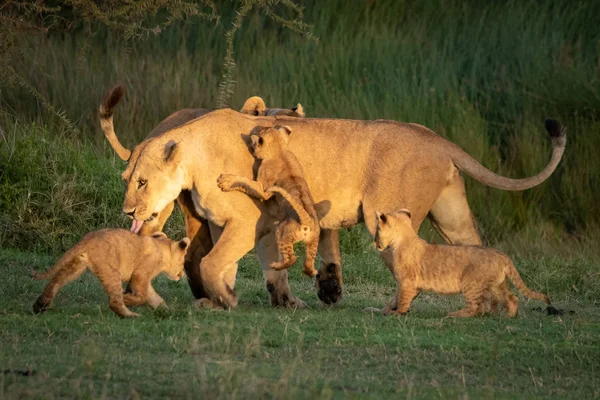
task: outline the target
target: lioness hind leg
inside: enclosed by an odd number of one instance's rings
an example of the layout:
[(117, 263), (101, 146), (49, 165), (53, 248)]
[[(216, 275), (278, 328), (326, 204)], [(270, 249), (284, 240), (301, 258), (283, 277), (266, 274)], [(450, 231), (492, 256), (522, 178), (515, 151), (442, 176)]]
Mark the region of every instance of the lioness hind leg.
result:
[(78, 259), (76, 259), (65, 265), (58, 273), (52, 277), (52, 278), (36, 301), (33, 306), (33, 312), (37, 314), (45, 311), (50, 305), (53, 299), (61, 288), (79, 277), (86, 269), (86, 263)]
[(476, 224), (467, 201), (463, 179), (456, 170), (454, 176), (449, 183), (443, 190), (431, 208), (429, 216), (433, 226), (443, 239), (448, 243), (470, 245), (481, 245), (481, 241)]

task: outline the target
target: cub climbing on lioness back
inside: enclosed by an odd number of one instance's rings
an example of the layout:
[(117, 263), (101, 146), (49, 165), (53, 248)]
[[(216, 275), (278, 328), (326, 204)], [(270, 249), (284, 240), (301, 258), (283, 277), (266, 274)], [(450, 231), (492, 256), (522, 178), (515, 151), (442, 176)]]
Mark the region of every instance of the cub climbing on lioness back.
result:
[(277, 198), (280, 209), (279, 221), (276, 232), (277, 245), (282, 259), (269, 265), (274, 269), (279, 270), (288, 268), (296, 262), (296, 258), (293, 247), (294, 243), (301, 241), (306, 244), (306, 255), (303, 272), (309, 276), (316, 276), (317, 272), (314, 267), (318, 246), (320, 229), (318, 217), (310, 191), (304, 177), (302, 167), (287, 145), (291, 129), (286, 126), (275, 126), (270, 128), (264, 127), (257, 127), (252, 130), (250, 135), (253, 156), (261, 161), (256, 180), (252, 181), (243, 177), (227, 174), (222, 174), (217, 181), (220, 188), (224, 191), (239, 191), (256, 198), (265, 201), (275, 194), (279, 194)]
[[(190, 241), (187, 237), (179, 241), (170, 240), (164, 233), (160, 232), (150, 236), (141, 236), (122, 229), (101, 229), (87, 234), (72, 248), (61, 257), (52, 269), (40, 275), (34, 270), (32, 275), (36, 279), (51, 279), (46, 287), (33, 306), (34, 313), (44, 312), (62, 287), (79, 277), (88, 267), (99, 279), (108, 295), (110, 308), (121, 317), (134, 317), (140, 315), (129, 310), (126, 305), (141, 305), (147, 303), (154, 308), (165, 302), (154, 290), (150, 281), (163, 272), (172, 280), (179, 280), (184, 274), (184, 259)], [(129, 282), (132, 293), (123, 293), (122, 282)]]
[(384, 309), (384, 314), (403, 314), (407, 313), (413, 300), (421, 289), (442, 294), (451, 294), (462, 293), (465, 298), (465, 307), (459, 311), (449, 313), (450, 317), (470, 317), (484, 312), (484, 304), (486, 296), (491, 296), (493, 311), (499, 303), (505, 306), (508, 316), (516, 318), (518, 310), (518, 301), (509, 288), (507, 278), (511, 280), (514, 286), (527, 297), (542, 301), (550, 307), (550, 300), (548, 296), (531, 290), (526, 286), (512, 262), (508, 256), (496, 250), (477, 246), (443, 245), (430, 244), (420, 238), (412, 228), (410, 211), (404, 209), (394, 213), (384, 214), (376, 211), (377, 223), (375, 238), (376, 247), (381, 251), (391, 248), (393, 255), (393, 272), (397, 282), (397, 295), (392, 304)]

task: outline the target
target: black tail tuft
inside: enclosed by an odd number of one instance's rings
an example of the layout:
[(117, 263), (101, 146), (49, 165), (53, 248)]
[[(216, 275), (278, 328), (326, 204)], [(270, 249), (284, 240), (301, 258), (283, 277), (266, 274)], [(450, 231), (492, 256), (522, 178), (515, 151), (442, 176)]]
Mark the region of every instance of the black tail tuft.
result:
[(545, 127), (552, 139), (553, 138), (557, 138), (564, 137), (566, 134), (566, 127), (564, 126), (559, 122), (555, 120), (551, 119), (547, 119), (545, 122)]
[(104, 119), (109, 118), (113, 115), (113, 108), (117, 105), (124, 95), (125, 90), (123, 85), (118, 84), (110, 90), (104, 97), (100, 109), (100, 118)]

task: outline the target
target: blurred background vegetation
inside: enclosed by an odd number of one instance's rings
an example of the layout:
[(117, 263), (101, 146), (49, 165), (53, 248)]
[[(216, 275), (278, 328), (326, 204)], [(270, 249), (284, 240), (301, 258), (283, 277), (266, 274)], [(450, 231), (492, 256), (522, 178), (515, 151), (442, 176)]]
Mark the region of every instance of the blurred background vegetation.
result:
[[(595, 203), (600, 194), (600, 73), (600, 2), (559, 0), (548, 2), (533, 0), (493, 2), (447, 0), (295, 1), (138, 2), (151, 5), (137, 13), (117, 12), (124, 2), (111, 1), (97, 13), (84, 12), (94, 1), (52, 1), (69, 4), (55, 20), (52, 11), (34, 10), (29, 14), (37, 26), (21, 30), (3, 21), (15, 17), (0, 6), (3, 33), (0, 90), (0, 245), (55, 253), (70, 246), (87, 231), (104, 226), (127, 226), (129, 221), (119, 213), (124, 189), (119, 176), (125, 164), (113, 154), (99, 127), (96, 111), (104, 92), (119, 80), (127, 86), (126, 97), (116, 110), (115, 125), (119, 137), (128, 147), (136, 144), (169, 113), (185, 107), (215, 108), (225, 103), (237, 110), (248, 96), (261, 95), (270, 106), (292, 106), (300, 101), (310, 117), (373, 119), (382, 118), (421, 123), (459, 145), (493, 171), (513, 178), (536, 174), (549, 160), (550, 144), (543, 127), (544, 118), (556, 118), (568, 127), (567, 150), (559, 167), (547, 182), (529, 191), (512, 193), (491, 189), (466, 177), (468, 198), (486, 243), (530, 253), (597, 256), (600, 209)], [(344, 253), (366, 252), (371, 244), (362, 227), (343, 232), (342, 242)], [(184, 230), (181, 216), (173, 215), (166, 232), (177, 235)], [(433, 239), (431, 228), (426, 223), (421, 233)]]

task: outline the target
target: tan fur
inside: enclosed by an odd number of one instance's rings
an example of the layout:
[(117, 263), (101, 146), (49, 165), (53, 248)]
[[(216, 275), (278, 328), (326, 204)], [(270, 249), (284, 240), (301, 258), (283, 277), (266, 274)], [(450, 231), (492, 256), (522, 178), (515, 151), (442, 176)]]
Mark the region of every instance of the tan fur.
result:
[(296, 262), (293, 245), (301, 240), (306, 246), (306, 256), (303, 272), (310, 277), (317, 275), (314, 265), (317, 253), (320, 232), (318, 216), (307, 184), (304, 179), (302, 167), (292, 152), (288, 150), (287, 142), (291, 131), (288, 127), (276, 126), (272, 128), (259, 127), (252, 130), (251, 135), (253, 155), (260, 163), (256, 180), (250, 181), (243, 177), (225, 174), (220, 176), (217, 181), (220, 188), (224, 191), (239, 191), (257, 199), (265, 201), (269, 200), (273, 194), (279, 194), (277, 198), (280, 209), (276, 230), (277, 246), (281, 255), (281, 261), (271, 263), (271, 268), (278, 270), (287, 269)]
[(507, 283), (507, 277), (511, 280), (514, 286), (527, 297), (543, 301), (550, 306), (550, 299), (546, 295), (530, 290), (524, 283), (514, 265), (508, 256), (496, 250), (477, 246), (443, 245), (430, 244), (418, 237), (413, 229), (410, 214), (406, 209), (388, 214), (376, 213), (377, 223), (375, 242), (380, 251), (390, 248), (394, 257), (393, 270), (398, 289), (396, 300), (383, 311), (387, 314), (394, 313), (403, 314), (407, 313), (413, 300), (421, 290), (431, 291), (442, 294), (451, 294), (462, 293), (465, 297), (466, 305), (462, 310), (450, 313), (450, 317), (470, 317), (484, 312), (486, 299), (491, 298), (493, 310), (499, 302), (506, 307), (509, 316), (516, 317), (518, 310), (518, 300), (511, 292)]
[[(268, 204), (254, 200), (238, 192), (223, 193), (215, 183), (221, 173), (240, 176), (252, 181), (257, 167), (243, 136), (256, 126), (288, 125), (293, 132), (288, 145), (304, 169), (304, 177), (312, 195), (322, 231), (326, 231), (328, 247), (318, 251), (323, 260), (317, 278), (319, 298), (337, 302), (341, 296), (339, 250), (332, 239), (331, 230), (352, 226), (363, 221), (372, 235), (376, 230), (375, 210), (391, 211), (403, 208), (411, 208), (413, 229), (417, 230), (425, 217), (430, 213), (435, 226), (449, 243), (481, 244), (467, 201), (459, 167), (478, 178), (487, 170), (456, 146), (420, 125), (390, 121), (365, 121), (276, 117), (255, 117), (225, 109), (215, 111), (145, 142), (136, 159), (128, 167), (132, 172), (122, 210), (142, 222), (164, 208), (166, 203), (175, 199), (180, 190), (190, 191), (196, 213), (221, 229), (218, 241), (200, 264), (201, 279), (211, 299), (228, 307), (236, 306), (238, 300), (233, 291), (238, 260), (255, 247), (265, 274), (271, 298), (276, 298), (287, 304), (302, 304), (291, 292), (285, 271), (273, 271), (269, 265), (278, 258), (274, 223), (276, 219), (269, 214)], [(516, 182), (519, 189), (530, 188), (555, 169), (565, 146), (564, 132), (556, 122), (550, 130), (553, 146), (551, 161), (539, 175)], [(498, 186), (513, 180), (489, 172), (482, 178), (487, 185)], [(383, 257), (390, 269), (393, 261), (385, 251)], [(148, 186), (138, 187), (140, 178)]]
[(299, 103), (294, 107), (290, 109), (271, 108), (267, 108), (263, 99), (257, 96), (254, 96), (247, 99), (240, 111), (242, 113), (255, 116), (273, 116), (282, 115), (294, 117), (306, 117), (302, 105)]
[[(38, 313), (45, 311), (61, 288), (77, 278), (88, 268), (98, 277), (108, 295), (110, 308), (121, 317), (134, 317), (140, 315), (130, 311), (126, 305), (141, 305), (147, 302), (154, 308), (165, 302), (154, 290), (151, 282), (158, 274), (165, 273), (171, 280), (179, 280), (184, 274), (184, 259), (190, 240), (185, 238), (178, 242), (168, 239), (164, 233), (158, 233), (152, 236), (140, 236), (121, 229), (103, 229), (86, 234), (78, 243), (61, 257), (52, 269), (42, 274), (33, 273), (34, 279), (51, 279), (43, 292), (33, 306), (33, 312)], [(122, 282), (129, 282), (133, 292), (123, 294)]]
[[(185, 190), (180, 192), (177, 200), (166, 204), (163, 209), (153, 214), (141, 227), (140, 234), (145, 235), (151, 235), (156, 232), (160, 232), (173, 210), (176, 202), (184, 216), (186, 228), (186, 235), (192, 239), (189, 250), (186, 255), (185, 270), (191, 290), (197, 299), (206, 298), (207, 294), (204, 287), (199, 268), (200, 261), (213, 247), (214, 242), (210, 230), (210, 224), (206, 219), (199, 216), (195, 209), (190, 191)], [(113, 121), (114, 109), (125, 93), (122, 85), (118, 85), (107, 92), (101, 105), (99, 111), (101, 126), (109, 142), (119, 157), (130, 162), (122, 175), (124, 182), (129, 183), (134, 172), (133, 170), (138, 157), (146, 145), (149, 139), (157, 137), (170, 130), (185, 124), (210, 112), (210, 110), (202, 109), (184, 109), (173, 113), (155, 127), (143, 142), (132, 151), (122, 146), (115, 133)], [(304, 116), (304, 112), (301, 105), (298, 105), (299, 111), (265, 107), (265, 114), (280, 115)], [(334, 256), (336, 254), (334, 250), (327, 252), (329, 248), (324, 247), (323, 251)], [(337, 246), (336, 242), (331, 246)]]

